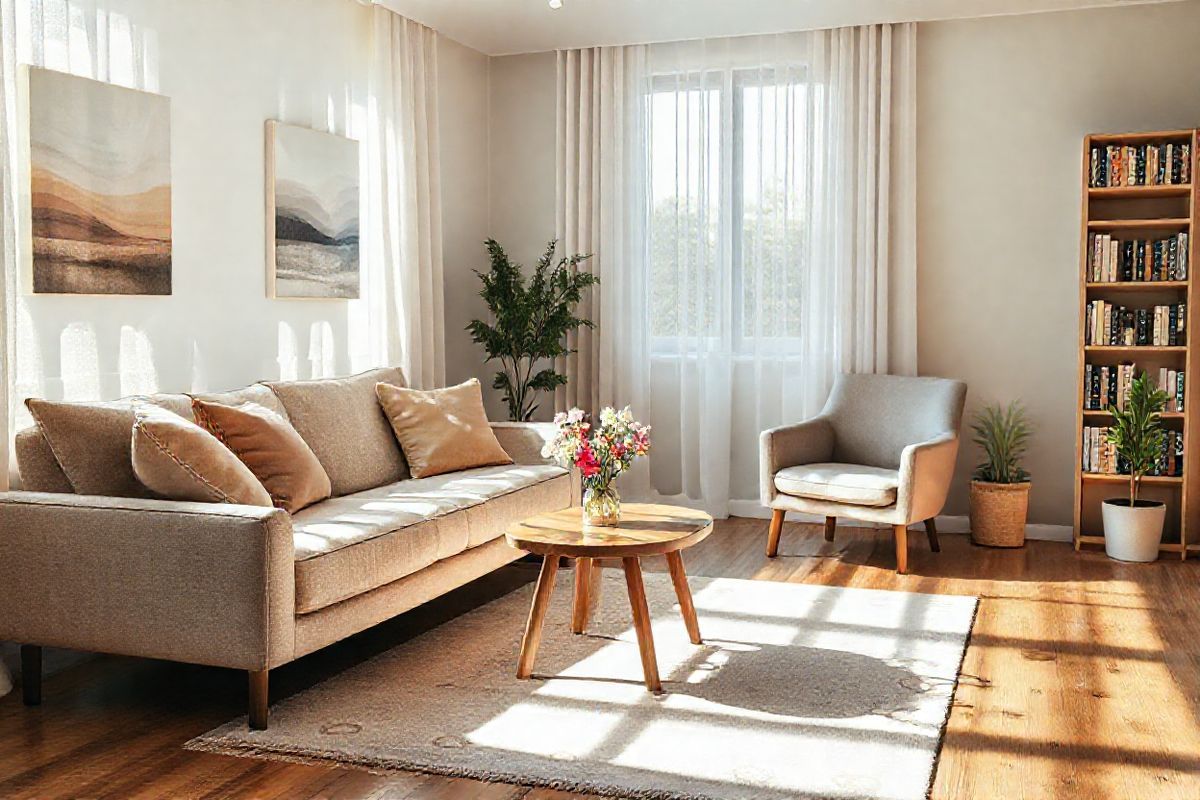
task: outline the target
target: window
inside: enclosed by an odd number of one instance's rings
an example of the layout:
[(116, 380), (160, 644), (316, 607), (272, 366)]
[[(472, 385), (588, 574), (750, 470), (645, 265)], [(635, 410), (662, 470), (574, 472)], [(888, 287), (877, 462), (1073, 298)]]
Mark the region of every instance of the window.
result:
[(808, 88), (804, 82), (766, 80), (758, 70), (722, 70), (683, 75), (661, 75), (654, 78), (647, 103), (649, 137), (651, 330), (655, 352), (714, 350), (736, 353), (775, 348), (783, 351), (800, 332), (806, 247), (807, 145), (803, 123), (808, 104)]

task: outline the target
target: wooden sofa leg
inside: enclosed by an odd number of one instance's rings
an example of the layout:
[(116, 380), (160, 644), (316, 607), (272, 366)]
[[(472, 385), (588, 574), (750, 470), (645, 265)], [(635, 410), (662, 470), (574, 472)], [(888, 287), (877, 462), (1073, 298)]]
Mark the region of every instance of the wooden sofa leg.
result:
[(931, 551), (936, 553), (940, 552), (940, 545), (934, 518), (924, 519), (924, 523)]
[(894, 533), (896, 553), (897, 574), (907, 574), (908, 568), (907, 525), (894, 525)]
[(269, 669), (259, 671), (248, 671), (249, 699), (248, 717), (250, 730), (265, 730), (268, 726), (268, 687)]
[(769, 528), (769, 532), (766, 550), (766, 554), (768, 558), (773, 558), (777, 556), (779, 543), (785, 514), (785, 511), (781, 509), (773, 509)]
[(36, 706), (41, 704), (42, 684), (42, 647), (35, 645), (20, 645), (23, 703), (28, 706)]
[(833, 542), (835, 537), (836, 523), (837, 518), (834, 516), (826, 516), (824, 526), (824, 537), (826, 542)]

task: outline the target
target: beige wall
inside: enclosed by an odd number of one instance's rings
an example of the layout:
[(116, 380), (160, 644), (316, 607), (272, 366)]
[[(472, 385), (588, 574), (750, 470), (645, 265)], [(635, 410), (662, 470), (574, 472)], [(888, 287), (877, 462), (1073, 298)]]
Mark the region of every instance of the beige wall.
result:
[[(920, 24), (918, 48), (918, 343), (920, 373), (959, 377), (969, 382), (968, 413), (989, 402), (1023, 400), (1037, 429), (1028, 463), (1033, 479), (1030, 520), (1041, 524), (1072, 523), (1080, 203), (1080, 150), (1085, 133), (1190, 127), (1200, 123), (1200, 3), (1185, 3)], [(969, 444), (960, 458), (957, 480), (946, 514), (966, 514), (966, 482), (979, 453)]]

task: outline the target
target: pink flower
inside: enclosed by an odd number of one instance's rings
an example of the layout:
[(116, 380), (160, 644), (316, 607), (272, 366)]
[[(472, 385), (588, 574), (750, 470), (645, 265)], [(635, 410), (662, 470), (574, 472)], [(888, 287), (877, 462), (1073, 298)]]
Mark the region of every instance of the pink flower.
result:
[(583, 477), (592, 477), (600, 471), (600, 465), (596, 458), (589, 444), (584, 443), (576, 455), (575, 462)]

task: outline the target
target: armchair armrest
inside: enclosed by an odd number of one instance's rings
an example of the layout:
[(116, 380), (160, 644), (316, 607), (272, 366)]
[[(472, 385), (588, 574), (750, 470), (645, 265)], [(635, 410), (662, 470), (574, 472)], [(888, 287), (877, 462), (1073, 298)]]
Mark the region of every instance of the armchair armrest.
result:
[(802, 464), (825, 462), (832, 458), (834, 443), (834, 429), (828, 418), (819, 416), (801, 423), (768, 429), (760, 434), (760, 494), (763, 505), (769, 505), (777, 493), (774, 484), (774, 476), (781, 469)]
[(950, 486), (956, 462), (959, 440), (957, 433), (947, 432), (932, 439), (905, 447), (901, 454), (897, 507), (907, 524), (935, 517), (943, 508)]
[(253, 670), (267, 669), (289, 661), (294, 653), (294, 549), (290, 517), (282, 510), (264, 507), (30, 492), (0, 492), (0, 638), (19, 642)]

